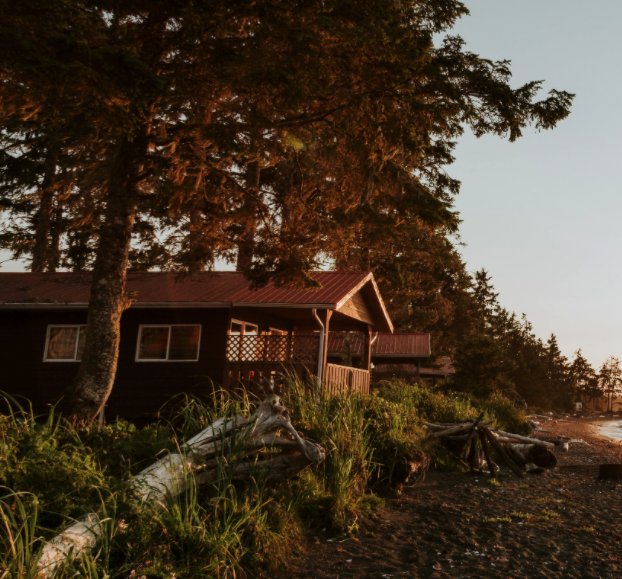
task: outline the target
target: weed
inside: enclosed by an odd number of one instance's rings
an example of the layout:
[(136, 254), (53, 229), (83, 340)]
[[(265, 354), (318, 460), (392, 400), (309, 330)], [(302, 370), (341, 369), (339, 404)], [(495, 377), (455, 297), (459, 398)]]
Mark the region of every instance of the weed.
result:
[(514, 519), (528, 519), (530, 515), (520, 512), (512, 512), (511, 514), (510, 512), (510, 517)]
[(543, 510), (538, 520), (541, 522), (548, 522), (549, 520), (559, 518), (559, 514), (545, 509), (546, 510)]
[(491, 478), (487, 481), (490, 486), (497, 487), (501, 487), (501, 483), (495, 478)]
[(561, 499), (561, 504), (563, 504), (567, 506), (580, 506), (580, 503), (575, 502), (570, 500), (564, 499), (562, 501)]
[(486, 523), (495, 524), (511, 523), (512, 522), (510, 518), (508, 517), (493, 517), (485, 520)]
[(592, 534), (596, 531), (595, 530), (593, 527), (589, 526), (581, 526), (579, 530), (584, 533), (588, 534)]
[(519, 485), (518, 488), (522, 490), (526, 490), (529, 489), (529, 485), (525, 484), (521, 484), (523, 485)]

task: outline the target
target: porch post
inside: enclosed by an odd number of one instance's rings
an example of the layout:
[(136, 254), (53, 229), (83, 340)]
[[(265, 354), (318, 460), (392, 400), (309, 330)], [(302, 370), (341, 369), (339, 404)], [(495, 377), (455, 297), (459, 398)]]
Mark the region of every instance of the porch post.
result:
[(294, 325), (290, 321), (287, 333), (287, 353), (285, 357), (286, 361), (293, 362), (293, 339)]
[(222, 387), (224, 391), (229, 391), (230, 387), (230, 381), (231, 367), (229, 359), (229, 342), (231, 327), (231, 310), (229, 310), (228, 316), (227, 327), (225, 335), (225, 356), (223, 368), (223, 372)]
[(367, 324), (366, 330), (362, 333), (365, 335), (363, 357), (361, 367), (366, 370), (371, 373), (371, 362), (372, 340), (372, 326)]
[(317, 315), (324, 328), (324, 341), (319, 352), (316, 376), (321, 376), (324, 380), (326, 369), (328, 348), (330, 319), (332, 315), (332, 310), (317, 310)]

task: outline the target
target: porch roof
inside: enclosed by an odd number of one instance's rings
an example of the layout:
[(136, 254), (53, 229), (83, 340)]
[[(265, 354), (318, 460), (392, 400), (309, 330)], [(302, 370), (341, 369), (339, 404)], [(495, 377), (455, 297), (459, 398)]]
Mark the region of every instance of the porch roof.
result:
[[(289, 309), (327, 309), (339, 312), (343, 307), (346, 318), (345, 307), (357, 292), (363, 295), (373, 315), (374, 327), (379, 330), (392, 332), (393, 327), (371, 272), (314, 272), (311, 276), (323, 286), (317, 291), (303, 290), (276, 287), (272, 282), (257, 290), (252, 290), (241, 272), (221, 272), (199, 272), (183, 278), (172, 272), (128, 272), (126, 291), (132, 295), (132, 308), (196, 308), (201, 307), (224, 308), (266, 308), (282, 311)], [(86, 308), (89, 302), (92, 274), (88, 273), (55, 273), (7, 272), (0, 274), (0, 308)]]

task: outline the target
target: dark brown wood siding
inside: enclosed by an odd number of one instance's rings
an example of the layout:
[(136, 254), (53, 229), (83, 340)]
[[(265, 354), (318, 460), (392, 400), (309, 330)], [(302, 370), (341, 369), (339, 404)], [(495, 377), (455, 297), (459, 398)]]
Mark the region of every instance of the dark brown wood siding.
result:
[[(123, 314), (118, 369), (114, 387), (106, 411), (107, 418), (118, 416), (130, 418), (141, 415), (153, 415), (173, 396), (185, 392), (201, 396), (211, 393), (211, 380), (219, 385), (223, 377), (229, 309), (130, 309)], [(32, 401), (36, 412), (44, 412), (48, 405), (57, 401), (66, 385), (74, 378), (79, 362), (43, 362), (47, 328), (49, 324), (86, 324), (86, 311), (50, 310), (2, 310), (0, 314), (0, 389), (14, 396), (23, 396)], [(199, 360), (195, 362), (135, 362), (139, 324), (191, 324), (202, 324)]]
[(358, 292), (351, 297), (338, 311), (355, 319), (360, 320), (368, 324), (374, 324), (373, 316), (367, 303), (361, 292)]

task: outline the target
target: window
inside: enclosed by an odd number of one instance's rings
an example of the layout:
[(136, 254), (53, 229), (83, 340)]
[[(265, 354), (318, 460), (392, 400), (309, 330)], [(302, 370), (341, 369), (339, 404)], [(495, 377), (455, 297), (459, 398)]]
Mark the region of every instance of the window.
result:
[(136, 358), (137, 361), (198, 361), (201, 325), (140, 325)]
[(243, 322), (236, 320), (232, 320), (231, 325), (230, 335), (258, 335), (258, 328), (256, 325)]
[(86, 325), (48, 325), (46, 343), (44, 357), (44, 361), (80, 361), (84, 351)]

